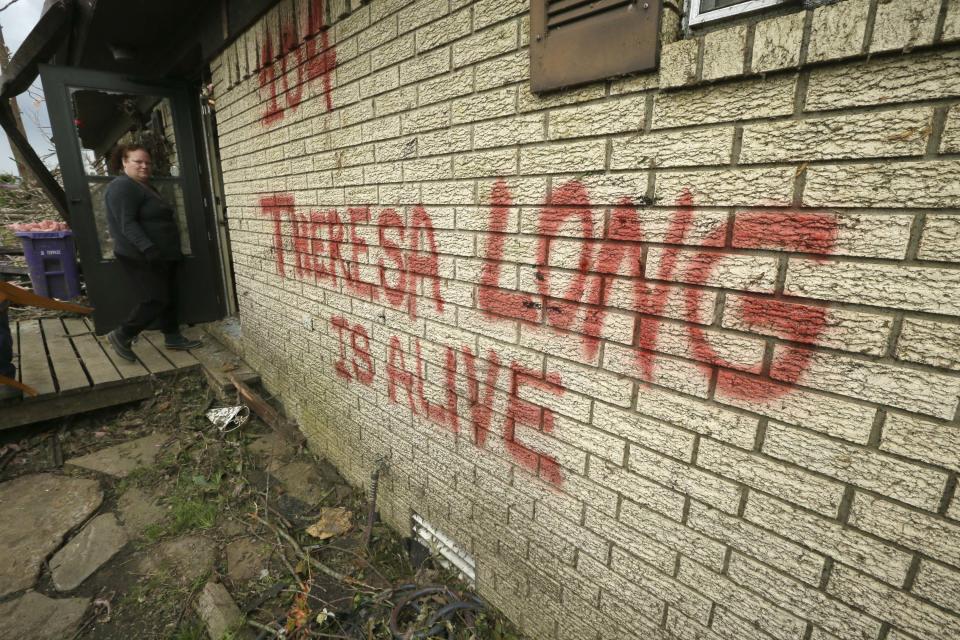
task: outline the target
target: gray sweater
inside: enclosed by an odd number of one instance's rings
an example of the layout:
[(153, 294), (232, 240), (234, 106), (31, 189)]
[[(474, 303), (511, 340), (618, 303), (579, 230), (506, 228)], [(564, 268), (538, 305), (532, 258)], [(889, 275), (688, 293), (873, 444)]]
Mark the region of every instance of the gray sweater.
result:
[(114, 243), (114, 254), (143, 261), (150, 247), (156, 247), (163, 260), (182, 260), (179, 234), (174, 209), (152, 190), (123, 174), (111, 182), (106, 189), (105, 198), (108, 227)]

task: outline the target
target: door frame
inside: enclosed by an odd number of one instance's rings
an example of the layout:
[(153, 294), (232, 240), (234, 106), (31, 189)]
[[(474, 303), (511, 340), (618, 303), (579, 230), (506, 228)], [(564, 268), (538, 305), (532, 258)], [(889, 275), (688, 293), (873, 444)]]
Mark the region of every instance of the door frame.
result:
[[(170, 99), (173, 113), (172, 124), (176, 141), (184, 203), (187, 208), (184, 212), (192, 254), (183, 260), (188, 267), (207, 270), (215, 299), (206, 301), (201, 310), (186, 308), (182, 294), (180, 313), (182, 322), (193, 323), (215, 320), (224, 317), (224, 291), (212, 209), (201, 175), (204, 167), (204, 139), (198, 135), (199, 103), (192, 99), (189, 85), (183, 82), (146, 80), (119, 73), (50, 65), (39, 65), (58, 157), (78, 251), (87, 279), (88, 294), (95, 306), (109, 294), (102, 280), (114, 259), (103, 259), (88, 178), (83, 166), (80, 141), (72, 124), (74, 120), (71, 96), (71, 89), (85, 89), (154, 96)], [(99, 317), (95, 309), (94, 319), (98, 335), (116, 326), (116, 310), (109, 307)], [(181, 286), (195, 284), (181, 277)]]
[(205, 162), (206, 174), (204, 203), (211, 211), (208, 221), (213, 223), (212, 233), (215, 238), (221, 277), (224, 307), (227, 316), (237, 315), (239, 311), (233, 267), (227, 210), (221, 165), (218, 149), (218, 136), (215, 110), (202, 93), (199, 97), (199, 123), (203, 136), (199, 143), (201, 154)]

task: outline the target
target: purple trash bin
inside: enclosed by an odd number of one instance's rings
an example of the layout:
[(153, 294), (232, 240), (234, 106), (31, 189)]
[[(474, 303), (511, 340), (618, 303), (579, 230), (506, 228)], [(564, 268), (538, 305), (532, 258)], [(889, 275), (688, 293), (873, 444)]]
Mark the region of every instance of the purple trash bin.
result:
[(35, 293), (48, 297), (67, 300), (80, 296), (80, 282), (75, 250), (70, 229), (61, 231), (28, 231), (14, 232), (21, 239), (30, 277)]

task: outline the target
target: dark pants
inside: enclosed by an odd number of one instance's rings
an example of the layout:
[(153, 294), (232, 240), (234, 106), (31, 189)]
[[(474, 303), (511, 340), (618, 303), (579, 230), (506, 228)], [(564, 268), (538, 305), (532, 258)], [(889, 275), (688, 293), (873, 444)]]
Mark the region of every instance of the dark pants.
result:
[(10, 378), (15, 378), (16, 374), (16, 367), (12, 364), (13, 350), (13, 343), (12, 336), (9, 324), (8, 312), (9, 302), (4, 301), (0, 303), (0, 375)]
[(121, 326), (121, 330), (126, 337), (133, 338), (146, 329), (158, 324), (160, 329), (166, 334), (174, 334), (179, 332), (179, 324), (177, 312), (177, 288), (176, 284), (178, 263), (165, 261), (151, 263), (117, 255), (117, 261), (137, 291), (137, 304)]

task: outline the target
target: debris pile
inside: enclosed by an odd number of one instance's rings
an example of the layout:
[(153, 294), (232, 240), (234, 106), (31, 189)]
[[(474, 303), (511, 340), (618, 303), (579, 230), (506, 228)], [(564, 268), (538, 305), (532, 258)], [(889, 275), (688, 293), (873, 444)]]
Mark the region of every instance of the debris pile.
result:
[(9, 230), (16, 232), (48, 232), (69, 230), (69, 226), (62, 221), (46, 220), (41, 221), (14, 223), (6, 225)]
[[(20, 239), (14, 235), (19, 231), (55, 231), (68, 229), (67, 225), (59, 219), (59, 214), (44, 193), (39, 188), (12, 181), (12, 177), (0, 175), (0, 280), (8, 281), (20, 287), (29, 289), (31, 285)], [(26, 308), (13, 307), (10, 311), (10, 319), (15, 320), (24, 320), (42, 317), (53, 317), (62, 315), (58, 312)]]
[[(346, 484), (333, 467), (252, 415), (239, 421), (248, 397), (259, 403), (257, 416), (271, 404), (248, 387), (243, 396), (219, 404), (198, 374), (167, 381), (152, 399), (131, 408), (107, 410), (18, 434), (0, 434), (0, 495), (18, 496), (23, 512), (0, 523), (0, 537), (23, 539), (14, 526), (53, 526), (49, 509), (55, 509), (63, 525), (45, 537), (33, 536), (41, 548), (16, 553), (17, 558), (34, 559), (9, 578), (0, 566), (0, 582), (8, 580), (3, 606), (18, 611), (29, 605), (57, 612), (61, 622), (48, 628), (35, 618), (31, 638), (198, 640), (202, 638), (358, 638), (378, 640), (511, 640), (520, 638), (504, 620), (485, 606), (455, 575), (430, 559), (414, 567), (407, 554), (408, 543), (377, 521), (367, 533), (369, 499)], [(73, 512), (45, 498), (47, 482), (71, 483), (89, 494)], [(0, 639), (22, 630), (8, 628), (14, 621), (0, 619)], [(25, 502), (33, 485), (42, 493)]]

